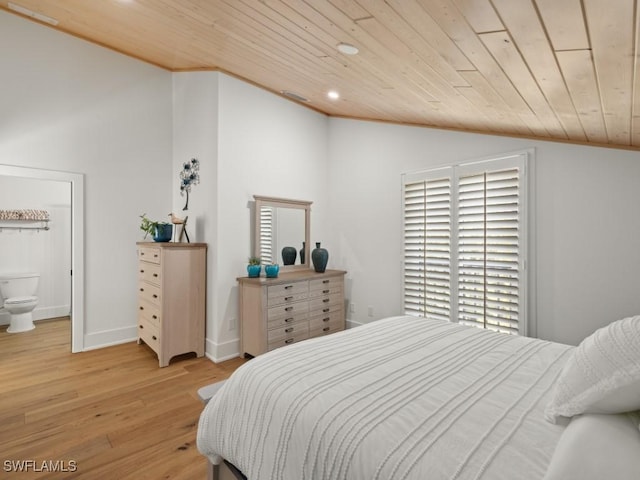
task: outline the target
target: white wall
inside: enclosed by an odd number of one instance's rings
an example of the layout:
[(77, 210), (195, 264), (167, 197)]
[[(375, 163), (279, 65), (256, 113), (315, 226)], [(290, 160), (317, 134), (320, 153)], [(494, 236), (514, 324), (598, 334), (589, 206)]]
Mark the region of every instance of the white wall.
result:
[[(38, 293), (38, 304), (33, 313), (35, 320), (64, 316), (69, 314), (71, 297), (71, 280), (70, 276), (71, 262), (71, 183), (12, 177), (0, 176), (0, 210), (27, 209), (40, 209), (49, 211), (50, 220), (47, 224), (40, 222), (32, 222), (0, 221), (0, 272), (6, 273), (17, 272), (35, 272), (40, 274)], [(9, 314), (0, 310), (0, 324), (9, 324)], [(34, 230), (29, 228), (44, 226), (48, 225), (50, 230)], [(19, 231), (18, 227), (27, 227)]]
[(175, 184), (172, 170), (172, 76), (168, 72), (0, 10), (0, 58), (2, 62), (2, 88), (0, 92), (0, 163), (5, 164), (81, 173), (85, 175), (85, 349), (133, 338), (136, 334), (136, 241), (142, 239), (138, 216), (145, 212), (149, 217), (165, 218), (171, 207), (171, 190)]
[[(338, 261), (348, 272), (348, 297), (356, 309), (350, 316), (352, 321), (362, 323), (386, 316), (400, 314), (402, 309), (401, 173), (534, 147), (535, 151), (532, 233), (537, 247), (534, 265), (536, 283), (531, 285), (530, 330), (541, 338), (575, 344), (596, 329), (624, 316), (640, 313), (640, 298), (637, 277), (640, 270), (640, 216), (636, 213), (640, 200), (640, 155), (636, 152), (448, 131), (333, 118), (329, 122), (330, 161), (329, 195)], [(368, 306), (373, 306), (373, 318), (367, 315)]]
[[(218, 239), (215, 249), (217, 256), (215, 293), (213, 299), (213, 316), (207, 325), (208, 351), (217, 359), (235, 355), (239, 349), (237, 323), (238, 314), (237, 277), (246, 275), (247, 258), (253, 253), (251, 234), (253, 194), (311, 201), (311, 241), (322, 241), (330, 251), (333, 245), (328, 239), (332, 226), (328, 221), (328, 197), (327, 193), (328, 169), (327, 117), (229, 76), (220, 73), (219, 82), (219, 134), (217, 195)], [(337, 267), (330, 257), (328, 268)]]

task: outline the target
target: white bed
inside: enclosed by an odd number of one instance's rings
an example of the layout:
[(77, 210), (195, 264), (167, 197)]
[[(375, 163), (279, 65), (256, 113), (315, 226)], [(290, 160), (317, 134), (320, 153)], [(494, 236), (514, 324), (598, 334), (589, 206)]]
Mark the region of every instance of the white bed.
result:
[(523, 337), (504, 335), (450, 323), (406, 316), (386, 319), (325, 337), (309, 340), (261, 355), (239, 368), (205, 407), (198, 428), (198, 448), (215, 465), (223, 458), (241, 470), (249, 480), (320, 480), (483, 479), (492, 480), (543, 479), (566, 424), (545, 422), (544, 413), (556, 380), (574, 347)]

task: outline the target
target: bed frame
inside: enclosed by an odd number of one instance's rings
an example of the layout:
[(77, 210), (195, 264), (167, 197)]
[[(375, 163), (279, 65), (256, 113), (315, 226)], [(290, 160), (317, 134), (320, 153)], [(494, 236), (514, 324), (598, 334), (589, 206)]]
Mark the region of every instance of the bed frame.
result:
[[(209, 401), (216, 394), (226, 381), (224, 380), (200, 388), (197, 392), (199, 399), (206, 405)], [(207, 460), (207, 480), (220, 480), (220, 464), (214, 464)], [(248, 480), (247, 478), (239, 469), (229, 462), (223, 459), (224, 464), (227, 466), (236, 479), (241, 480)]]

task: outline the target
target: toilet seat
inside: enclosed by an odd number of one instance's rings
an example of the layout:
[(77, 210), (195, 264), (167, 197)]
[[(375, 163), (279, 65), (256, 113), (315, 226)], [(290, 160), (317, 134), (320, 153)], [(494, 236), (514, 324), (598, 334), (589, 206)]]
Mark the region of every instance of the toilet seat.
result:
[(4, 304), (5, 306), (10, 305), (19, 305), (32, 302), (37, 301), (38, 297), (34, 296), (22, 296), (20, 297), (13, 297), (5, 300)]

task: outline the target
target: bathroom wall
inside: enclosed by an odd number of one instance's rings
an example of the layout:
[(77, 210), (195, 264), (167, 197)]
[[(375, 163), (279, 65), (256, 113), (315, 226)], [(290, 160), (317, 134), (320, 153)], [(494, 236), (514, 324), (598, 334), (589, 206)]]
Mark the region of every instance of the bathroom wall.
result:
[[(37, 272), (41, 275), (37, 294), (39, 299), (38, 305), (34, 311), (34, 319), (38, 320), (68, 315), (70, 310), (71, 290), (70, 269), (71, 235), (71, 188), (70, 183), (23, 178), (0, 176), (0, 209), (44, 209), (50, 213), (49, 231), (7, 228), (8, 226), (29, 227), (40, 225), (39, 223), (27, 223), (0, 221), (0, 274), (16, 272)], [(0, 308), (0, 324), (9, 324), (8, 314)]]

